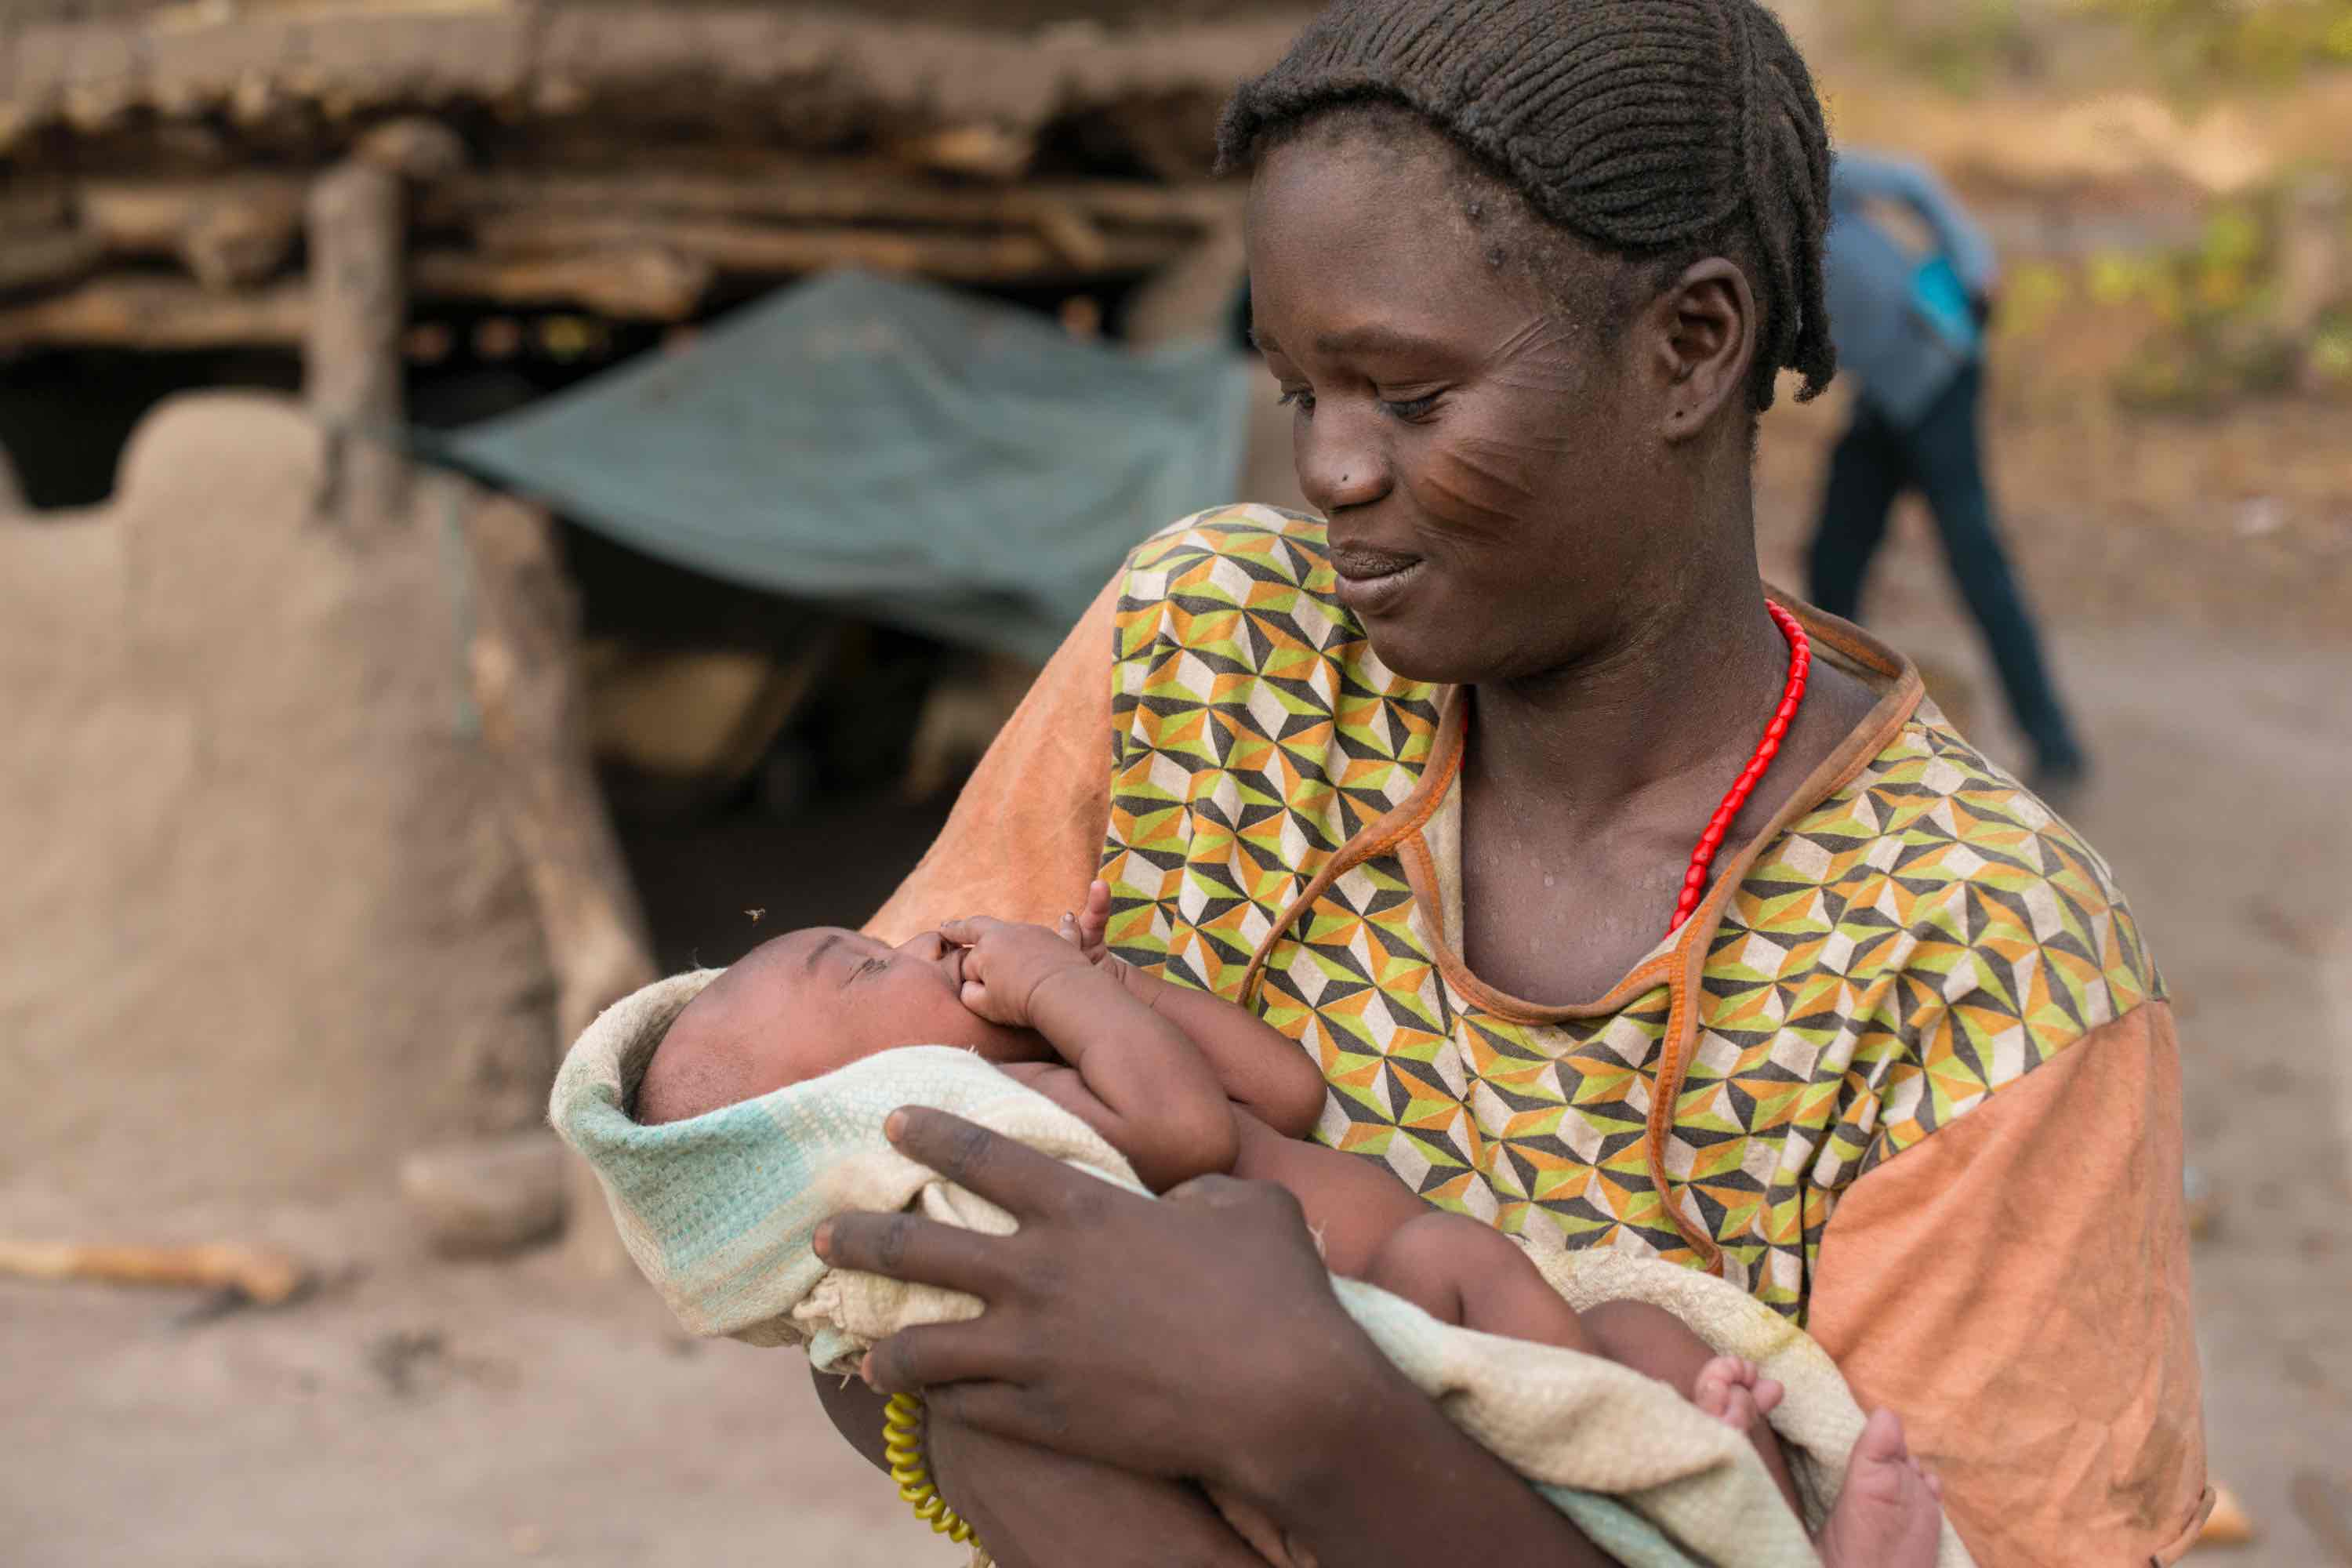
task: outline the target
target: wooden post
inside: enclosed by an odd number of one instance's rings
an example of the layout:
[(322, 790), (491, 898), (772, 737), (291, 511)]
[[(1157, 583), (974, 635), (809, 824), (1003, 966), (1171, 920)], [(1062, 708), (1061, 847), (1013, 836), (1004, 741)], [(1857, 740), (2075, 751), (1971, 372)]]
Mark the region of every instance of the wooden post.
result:
[(328, 443), (321, 510), (361, 535), (387, 528), (403, 514), (407, 471), (398, 445), (403, 425), (401, 336), (405, 324), (404, 194), (398, 174), (365, 163), (352, 162), (322, 175), (310, 191), (307, 210), (311, 306), (307, 343), (306, 395)]
[(6, 448), (0, 446), (0, 522), (17, 518), (31, 510)]
[(1125, 307), (1125, 337), (1138, 349), (1202, 338), (1217, 338), (1228, 332), (1247, 272), (1247, 258), (1239, 218), (1215, 226), (1194, 246), (1146, 279), (1129, 297)]
[[(593, 770), (578, 661), (576, 600), (559, 556), (552, 521), (544, 510), (512, 499), (465, 489), (472, 499), (467, 530), (478, 603), (468, 663), (486, 742), (496, 761), (506, 816), (525, 866), (557, 983), (556, 1022), (562, 1048), (568, 1046), (604, 1008), (658, 977), (646, 922)], [(573, 1156), (568, 1163), (566, 1251), (585, 1274), (610, 1278), (630, 1268), (600, 1189), (585, 1163)]]

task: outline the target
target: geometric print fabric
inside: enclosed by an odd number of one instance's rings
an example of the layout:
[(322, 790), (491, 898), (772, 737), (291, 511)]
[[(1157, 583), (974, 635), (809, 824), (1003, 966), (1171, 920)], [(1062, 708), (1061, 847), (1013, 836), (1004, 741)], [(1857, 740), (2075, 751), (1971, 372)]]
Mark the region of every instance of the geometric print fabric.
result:
[[(1255, 1006), (1318, 1060), (1330, 1089), (1318, 1139), (1381, 1162), (1431, 1203), (1485, 1220), (1538, 1249), (1609, 1245), (1700, 1265), (1686, 1229), (1712, 1240), (1724, 1275), (1800, 1321), (1822, 1228), (1845, 1186), (2024, 1076), (2094, 1028), (2162, 994), (2160, 982), (2104, 863), (2044, 807), (1924, 707), (1871, 760), (1762, 849), (1705, 942), (1696, 994), (1676, 999), (1681, 968), (1595, 1016), (1548, 1022), (1462, 994), (1439, 963), (1443, 916), (1416, 897), (1399, 846), (1344, 855), (1352, 838), (1411, 797), (1435, 754), (1441, 692), (1386, 671), (1335, 596), (1319, 521), (1246, 505), (1201, 513), (1157, 534), (1130, 557), (1116, 616), (1111, 814), (1102, 865), (1114, 891), (1110, 944), (1127, 961), (1234, 998), (1255, 955), (1317, 873), (1353, 859), (1272, 946)], [(1453, 884), (1452, 785), (1415, 845)], [(1670, 1022), (1689, 1035), (1672, 1108), (1654, 1104)]]

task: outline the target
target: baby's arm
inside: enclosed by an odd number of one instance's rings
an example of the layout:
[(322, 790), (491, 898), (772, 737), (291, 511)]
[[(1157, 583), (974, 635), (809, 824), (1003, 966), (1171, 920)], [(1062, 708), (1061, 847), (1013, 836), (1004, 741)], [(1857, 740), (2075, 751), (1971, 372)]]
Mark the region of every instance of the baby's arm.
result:
[(1174, 1025), (1208, 1058), (1227, 1097), (1287, 1139), (1309, 1137), (1324, 1109), (1327, 1089), (1319, 1066), (1293, 1041), (1244, 1007), (1202, 990), (1177, 984), (1141, 971), (1109, 954), (1105, 941), (1110, 901), (1108, 884), (1098, 879), (1091, 885), (1086, 909), (1064, 921), (1063, 934), (1100, 967), (1116, 974), (1130, 994)]
[(964, 948), (962, 1000), (971, 1011), (996, 1023), (1035, 1028), (1077, 1075), (1078, 1085), (1034, 1073), (1020, 1075), (1085, 1121), (1126, 1156), (1143, 1183), (1156, 1193), (1203, 1173), (1227, 1172), (1234, 1163), (1236, 1136), (1233, 1109), (1210, 1061), (1178, 1026), (1130, 994), (1116, 975), (1093, 964), (1078, 949), (1046, 929), (981, 918), (947, 922), (940, 929), (945, 939)]

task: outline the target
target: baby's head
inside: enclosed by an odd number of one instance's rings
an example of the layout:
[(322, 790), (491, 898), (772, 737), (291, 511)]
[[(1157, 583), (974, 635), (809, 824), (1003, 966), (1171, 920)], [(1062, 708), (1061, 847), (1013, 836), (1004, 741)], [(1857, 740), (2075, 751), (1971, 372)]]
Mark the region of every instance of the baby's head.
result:
[(1034, 1032), (995, 1025), (967, 1010), (961, 1001), (962, 952), (930, 931), (895, 948), (852, 931), (814, 927), (788, 933), (760, 946), (711, 982), (674, 1021), (649, 1063), (635, 1100), (634, 1119), (646, 1126), (682, 1121), (829, 1072), (885, 1049), (918, 1043), (967, 1047), (997, 1062), (1046, 1059), (1051, 1052)]

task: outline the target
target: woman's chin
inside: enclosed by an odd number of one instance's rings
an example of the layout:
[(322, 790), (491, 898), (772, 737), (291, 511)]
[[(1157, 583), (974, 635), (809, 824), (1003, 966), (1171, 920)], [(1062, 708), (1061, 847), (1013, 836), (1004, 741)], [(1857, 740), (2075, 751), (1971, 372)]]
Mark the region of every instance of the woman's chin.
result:
[(1464, 658), (1459, 648), (1447, 647), (1443, 637), (1428, 635), (1428, 629), (1409, 624), (1371, 624), (1364, 626), (1366, 637), (1373, 655), (1387, 670), (1404, 680), (1433, 685), (1474, 684), (1480, 675), (1470, 661)]

